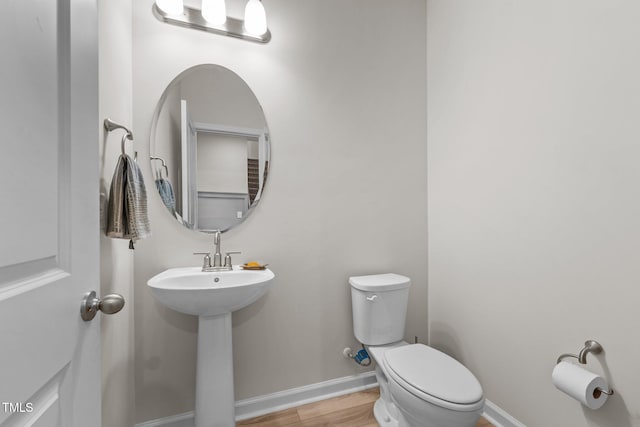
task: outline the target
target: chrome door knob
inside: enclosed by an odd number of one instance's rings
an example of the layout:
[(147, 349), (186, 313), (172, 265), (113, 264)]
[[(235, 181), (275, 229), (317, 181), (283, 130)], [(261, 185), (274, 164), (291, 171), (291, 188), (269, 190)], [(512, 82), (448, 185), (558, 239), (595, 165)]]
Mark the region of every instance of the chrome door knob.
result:
[(86, 321), (90, 321), (94, 318), (98, 311), (101, 311), (105, 314), (114, 314), (120, 311), (124, 307), (125, 303), (124, 297), (119, 294), (110, 294), (101, 299), (97, 297), (95, 291), (86, 293), (83, 299), (80, 310), (82, 319)]

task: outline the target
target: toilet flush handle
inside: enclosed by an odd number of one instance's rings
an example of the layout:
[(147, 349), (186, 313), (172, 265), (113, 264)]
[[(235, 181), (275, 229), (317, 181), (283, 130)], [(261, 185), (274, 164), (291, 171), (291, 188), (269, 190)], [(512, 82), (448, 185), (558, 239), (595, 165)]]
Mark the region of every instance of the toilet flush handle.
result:
[(375, 301), (378, 297), (378, 296), (374, 294), (374, 295), (366, 297), (366, 300), (371, 302), (375, 302)]

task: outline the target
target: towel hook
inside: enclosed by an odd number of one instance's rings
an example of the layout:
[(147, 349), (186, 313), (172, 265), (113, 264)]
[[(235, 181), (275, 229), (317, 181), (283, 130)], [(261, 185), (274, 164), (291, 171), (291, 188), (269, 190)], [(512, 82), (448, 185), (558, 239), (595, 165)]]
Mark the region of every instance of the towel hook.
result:
[(104, 121), (104, 125), (105, 129), (109, 132), (111, 132), (117, 129), (121, 129), (125, 131), (127, 139), (132, 140), (133, 140), (133, 135), (131, 131), (126, 127), (108, 118), (107, 117)]
[(122, 155), (126, 155), (125, 148), (125, 144), (126, 140), (133, 140), (133, 135), (131, 131), (123, 125), (119, 124), (108, 118), (104, 119), (104, 126), (107, 131), (111, 132), (117, 129), (121, 129), (126, 132), (122, 139), (121, 144), (121, 149)]
[[(157, 160), (161, 161), (162, 166), (164, 169), (166, 174), (166, 178), (168, 178), (169, 174), (168, 166), (167, 166), (165, 161), (163, 158), (155, 156), (150, 156), (150, 159), (153, 160)], [(159, 178), (162, 178), (161, 173), (157, 173), (159, 174)]]
[(128, 135), (126, 134), (122, 137), (121, 144), (121, 151), (122, 155), (126, 155), (125, 147), (125, 143), (128, 138)]

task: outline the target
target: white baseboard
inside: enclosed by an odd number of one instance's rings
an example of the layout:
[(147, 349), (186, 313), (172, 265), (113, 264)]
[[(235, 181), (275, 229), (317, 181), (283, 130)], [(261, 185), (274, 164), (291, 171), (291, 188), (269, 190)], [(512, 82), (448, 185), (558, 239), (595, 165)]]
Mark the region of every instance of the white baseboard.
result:
[(253, 398), (242, 400), (236, 402), (236, 420), (243, 420), (286, 409), (342, 395), (353, 393), (378, 386), (374, 372), (370, 371), (362, 374), (344, 377), (278, 392)]
[(483, 417), (493, 424), (496, 427), (526, 427), (525, 425), (514, 418), (509, 414), (505, 411), (492, 402), (487, 399), (485, 401), (485, 407)]
[[(331, 380), (247, 399), (236, 401), (236, 421), (248, 419), (259, 416), (338, 396), (352, 393), (376, 387), (377, 383), (374, 372), (370, 371), (365, 373)], [(193, 427), (193, 411), (181, 414), (149, 421), (138, 424), (134, 427)]]
[[(326, 399), (372, 388), (378, 386), (374, 371), (331, 380), (247, 399), (236, 401), (236, 420), (240, 421)], [(483, 416), (496, 427), (527, 427), (514, 418), (491, 401), (486, 400)], [(192, 411), (138, 424), (134, 427), (194, 427), (194, 415)]]
[(135, 427), (194, 427), (194, 415), (193, 411), (188, 412), (167, 417), (148, 421), (135, 425)]

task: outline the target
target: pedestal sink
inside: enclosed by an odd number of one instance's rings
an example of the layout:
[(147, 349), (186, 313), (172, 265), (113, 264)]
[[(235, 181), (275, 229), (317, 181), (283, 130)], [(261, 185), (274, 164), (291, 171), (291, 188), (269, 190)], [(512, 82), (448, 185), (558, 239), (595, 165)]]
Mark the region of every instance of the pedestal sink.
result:
[(254, 302), (266, 293), (270, 287), (275, 276), (269, 269), (259, 270), (244, 270), (234, 265), (233, 271), (202, 272), (200, 268), (175, 268), (167, 270), (151, 278), (147, 283), (155, 297), (164, 305), (179, 312), (194, 315), (199, 317), (196, 382), (195, 427), (224, 427), (235, 426), (235, 411), (232, 346), (231, 312), (245, 307)]

